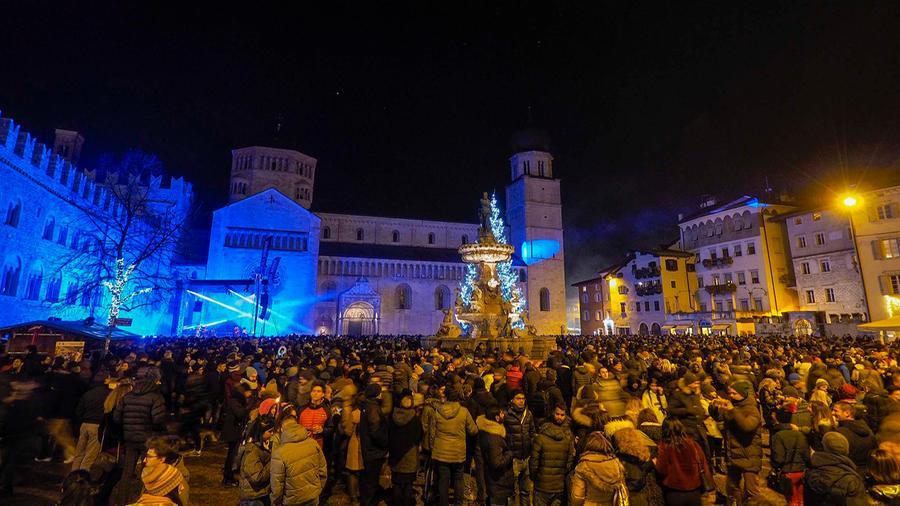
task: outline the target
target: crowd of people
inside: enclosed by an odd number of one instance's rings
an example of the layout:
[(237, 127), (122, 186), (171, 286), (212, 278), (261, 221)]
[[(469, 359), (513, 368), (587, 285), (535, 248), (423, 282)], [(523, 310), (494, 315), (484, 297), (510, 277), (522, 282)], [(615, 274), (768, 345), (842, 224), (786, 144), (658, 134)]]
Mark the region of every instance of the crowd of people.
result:
[(32, 349), (26, 355), (0, 355), (0, 491), (8, 497), (34, 461), (62, 460), (71, 470), (62, 485), (61, 505), (190, 505), (188, 462), (218, 440), (228, 446), (222, 465), (222, 487), (237, 487), (241, 505), (322, 505), (338, 488), (361, 505), (465, 504), (498, 505), (699, 505), (705, 501), (731, 504), (900, 505), (900, 370), (894, 345), (867, 340), (808, 337), (638, 336), (559, 337), (556, 350), (541, 362), (519, 351), (477, 348), (474, 352), (422, 348), (417, 337), (295, 337), (275, 338), (162, 338), (114, 347), (109, 354), (73, 358), (47, 357)]

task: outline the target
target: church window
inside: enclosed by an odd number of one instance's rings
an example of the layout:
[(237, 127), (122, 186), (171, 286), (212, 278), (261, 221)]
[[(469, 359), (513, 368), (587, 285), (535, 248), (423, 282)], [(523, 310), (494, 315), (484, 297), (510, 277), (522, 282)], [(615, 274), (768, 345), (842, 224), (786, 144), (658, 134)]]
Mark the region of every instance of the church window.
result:
[(544, 161), (538, 161), (538, 167), (539, 175), (542, 177), (546, 176), (545, 175), (544, 165)]
[(363, 241), (364, 239), (364, 231), (362, 228), (358, 228), (356, 231), (356, 240), (359, 241)]
[(43, 278), (41, 269), (37, 269), (29, 275), (26, 286), (26, 289), (24, 298), (27, 300), (38, 300), (40, 296), (40, 292)]
[(82, 198), (87, 199), (90, 194), (90, 184), (86, 181), (83, 188), (82, 194)]
[(273, 160), (271, 163), (271, 170), (276, 170), (276, 162)]
[(54, 217), (49, 217), (45, 224), (42, 236), (43, 239), (52, 241), (54, 236), (55, 222)]
[(525, 269), (520, 269), (519, 272), (519, 283), (523, 283), (527, 281), (527, 274)]
[(3, 268), (2, 279), (0, 279), (0, 294), (10, 296), (15, 296), (17, 292), (19, 279), (21, 268), (21, 261), (17, 259), (12, 263), (7, 263)]
[(410, 309), (411, 291), (409, 285), (404, 283), (397, 286), (396, 291), (396, 297), (397, 309)]
[(464, 235), (461, 236), (461, 244), (468, 244), (468, 236), (464, 234)]
[(524, 173), (530, 175), (530, 161), (526, 160), (527, 161), (523, 161), (523, 167)]
[(78, 284), (74, 282), (70, 282), (67, 287), (66, 300), (66, 304), (73, 305), (77, 304), (77, 299), (79, 291)]
[(550, 297), (550, 292), (548, 288), (545, 287), (540, 289), (539, 296), (539, 307), (540, 311), (550, 311), (551, 304)]
[(392, 242), (396, 243), (399, 242), (400, 238), (400, 234), (399, 231), (395, 230), (392, 233)]
[(435, 242), (435, 234), (433, 233), (429, 233), (428, 236), (428, 244), (434, 244)]
[(64, 246), (66, 245), (68, 237), (68, 228), (65, 226), (60, 226), (59, 232), (58, 234), (57, 243)]
[(60, 276), (58, 276), (55, 278), (50, 280), (48, 284), (45, 299), (45, 301), (50, 302), (58, 302), (61, 286), (62, 280)]
[(18, 200), (10, 203), (8, 209), (5, 221), (5, 224), (13, 227), (17, 227), (19, 223), (20, 219), (22, 205), (20, 200), (19, 202)]
[(443, 285), (439, 285), (435, 290), (435, 310), (446, 310), (450, 308), (450, 292), (449, 288)]
[(322, 238), (325, 239), (330, 239), (331, 237), (331, 231), (329, 227), (323, 227), (322, 230)]

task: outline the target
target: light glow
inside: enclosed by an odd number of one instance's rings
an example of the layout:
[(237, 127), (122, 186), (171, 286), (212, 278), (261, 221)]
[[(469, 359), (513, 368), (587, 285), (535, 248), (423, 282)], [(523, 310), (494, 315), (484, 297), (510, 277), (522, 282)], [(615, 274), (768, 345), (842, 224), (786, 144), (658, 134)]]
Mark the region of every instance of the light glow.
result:
[(843, 205), (848, 208), (852, 208), (856, 206), (858, 204), (858, 200), (855, 196), (851, 195), (847, 195), (849, 196), (845, 196), (842, 202)]

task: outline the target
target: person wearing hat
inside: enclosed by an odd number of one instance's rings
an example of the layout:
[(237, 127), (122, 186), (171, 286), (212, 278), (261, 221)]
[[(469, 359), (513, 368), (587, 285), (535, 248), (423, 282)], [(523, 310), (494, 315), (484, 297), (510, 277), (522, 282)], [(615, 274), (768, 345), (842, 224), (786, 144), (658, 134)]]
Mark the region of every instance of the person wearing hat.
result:
[(668, 398), (668, 415), (681, 420), (686, 433), (700, 445), (706, 455), (710, 453), (707, 445), (705, 424), (704, 420), (709, 416), (707, 410), (703, 407), (701, 399), (701, 380), (699, 376), (688, 370), (677, 382), (677, 386)]
[(248, 441), (243, 444), (239, 452), (239, 475), (240, 499), (242, 504), (246, 502), (252, 504), (257, 501), (261, 504), (267, 503), (270, 490), (270, 468), (271, 454), (270, 450), (271, 440), (274, 433), (275, 421), (269, 410), (275, 407), (275, 400), (269, 399), (262, 403), (272, 402), (264, 412), (262, 405), (260, 409), (260, 415), (256, 420), (252, 428)]
[(159, 505), (178, 505), (182, 504), (179, 492), (184, 486), (184, 480), (182, 474), (173, 466), (165, 463), (162, 455), (158, 455), (154, 448), (149, 448), (144, 458), (144, 467), (141, 473), (141, 478), (144, 488), (144, 492), (132, 506)]
[(833, 401), (831, 396), (828, 391), (829, 387), (829, 383), (825, 378), (820, 378), (816, 380), (814, 389), (811, 393), (809, 398), (810, 402), (817, 401), (822, 403), (829, 407), (830, 407)]
[(388, 463), (391, 467), (392, 499), (391, 504), (399, 506), (411, 506), (415, 504), (415, 497), (413, 491), (413, 485), (418, 471), (419, 449), (423, 435), (422, 423), (414, 404), (412, 391), (405, 389), (399, 393), (399, 402), (391, 413), (389, 435), (389, 456)]
[(753, 384), (746, 380), (739, 380), (732, 383), (728, 389), (729, 400), (719, 399), (712, 402), (709, 409), (716, 419), (724, 422), (725, 438), (727, 450), (726, 455), (727, 478), (726, 483), (726, 496), (736, 500), (741, 504), (759, 494), (758, 475), (762, 468), (762, 440), (761, 435), (762, 421), (759, 407), (753, 395)]
[(804, 477), (804, 504), (813, 505), (844, 504), (867, 504), (865, 485), (849, 455), (849, 443), (843, 435), (836, 431), (832, 431), (825, 434), (822, 440), (823, 450), (813, 453)]

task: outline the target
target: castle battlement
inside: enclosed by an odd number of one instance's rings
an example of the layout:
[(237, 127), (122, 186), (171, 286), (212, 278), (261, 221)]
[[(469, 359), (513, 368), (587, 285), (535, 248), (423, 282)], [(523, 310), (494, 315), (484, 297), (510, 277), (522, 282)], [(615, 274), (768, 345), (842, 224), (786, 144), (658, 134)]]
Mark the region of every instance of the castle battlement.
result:
[[(107, 207), (113, 198), (105, 186), (94, 181), (95, 171), (79, 168), (63, 157), (53, 153), (52, 149), (15, 123), (13, 119), (0, 117), (0, 158), (4, 158), (17, 170), (60, 198), (88, 207)], [(170, 201), (179, 205), (189, 205), (192, 194), (192, 185), (181, 178), (171, 178), (169, 183), (164, 185), (163, 176), (153, 176), (150, 181), (149, 187), (158, 198)]]

